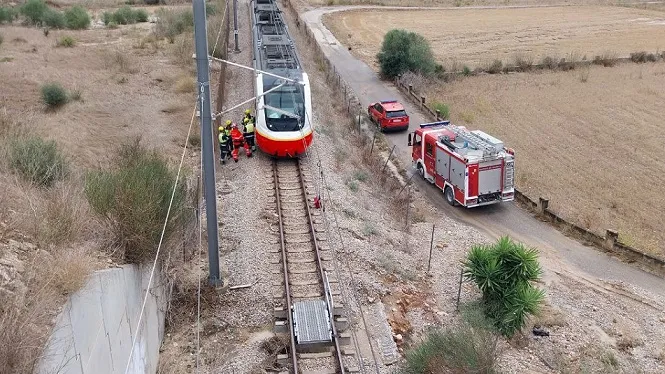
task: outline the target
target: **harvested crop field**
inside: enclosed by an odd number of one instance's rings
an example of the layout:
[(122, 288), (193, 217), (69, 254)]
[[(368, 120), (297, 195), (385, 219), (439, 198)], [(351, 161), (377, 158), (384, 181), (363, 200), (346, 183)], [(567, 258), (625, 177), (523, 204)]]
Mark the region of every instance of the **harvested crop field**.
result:
[(511, 62), (520, 54), (537, 62), (547, 56), (562, 58), (571, 57), (578, 59), (605, 55), (622, 57), (638, 51), (654, 52), (665, 49), (665, 13), (660, 11), (621, 7), (584, 6), (574, 7), (499, 9), (404, 10), (362, 10), (333, 13), (325, 16), (324, 21), (341, 43), (352, 48), (352, 53), (376, 68), (376, 55), (380, 49), (383, 37), (390, 29), (401, 28), (419, 33), (429, 40), (436, 58), (440, 63), (449, 66), (453, 63), (465, 64), (471, 67), (486, 66), (495, 59)]
[(508, 146), (517, 149), (517, 186), (531, 197), (543, 196), (550, 199), (550, 206), (556, 211), (599, 233), (608, 228), (618, 229), (622, 241), (661, 255), (665, 254), (665, 214), (665, 123), (662, 119), (662, 108), (665, 101), (665, 62), (643, 64), (622, 64), (612, 68), (593, 66), (570, 72), (549, 72), (530, 74), (505, 74), (466, 78), (447, 84), (417, 84), (429, 99), (449, 104), (453, 122), (484, 130), (504, 140)]

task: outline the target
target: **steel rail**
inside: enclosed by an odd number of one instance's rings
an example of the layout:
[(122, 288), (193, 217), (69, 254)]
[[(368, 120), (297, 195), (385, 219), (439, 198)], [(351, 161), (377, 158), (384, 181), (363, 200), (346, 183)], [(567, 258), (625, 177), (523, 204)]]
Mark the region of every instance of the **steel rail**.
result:
[(276, 200), (276, 204), (278, 216), (280, 237), (280, 243), (282, 255), (282, 260), (284, 272), (284, 281), (286, 297), (286, 313), (289, 326), (291, 350), (291, 357), (294, 373), (298, 373), (297, 355), (296, 350), (295, 338), (293, 330), (293, 318), (291, 312), (291, 294), (289, 286), (288, 265), (283, 222), (283, 218), (281, 208), (281, 197), (279, 189), (279, 178), (277, 168), (277, 160), (273, 160), (273, 172)]
[[(301, 164), (299, 157), (296, 161), (299, 177), (301, 184), (303, 196), (305, 203), (307, 216), (310, 227), (310, 230), (315, 251), (316, 259), (316, 264), (323, 287), (324, 293), (327, 292), (325, 284), (326, 280), (326, 276), (322, 267), (320, 253), (313, 220), (306, 191), (306, 187)], [(345, 371), (339, 343), (337, 331), (333, 317), (334, 311), (329, 309), (330, 320), (337, 359), (339, 365), (340, 373), (345, 374)]]

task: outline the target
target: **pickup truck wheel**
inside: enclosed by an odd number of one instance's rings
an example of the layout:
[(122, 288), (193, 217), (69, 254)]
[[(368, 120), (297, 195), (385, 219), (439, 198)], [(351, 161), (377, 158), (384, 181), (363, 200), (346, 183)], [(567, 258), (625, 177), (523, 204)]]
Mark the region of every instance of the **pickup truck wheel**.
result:
[(444, 195), (446, 200), (451, 206), (455, 206), (456, 204), (454, 197), (453, 191), (450, 187), (446, 187), (444, 191)]

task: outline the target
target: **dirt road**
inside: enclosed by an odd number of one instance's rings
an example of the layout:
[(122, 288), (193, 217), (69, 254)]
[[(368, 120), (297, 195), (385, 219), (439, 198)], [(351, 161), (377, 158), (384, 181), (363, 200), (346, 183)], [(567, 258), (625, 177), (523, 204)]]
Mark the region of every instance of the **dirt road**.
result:
[[(612, 257), (585, 246), (565, 236), (549, 225), (539, 221), (513, 203), (468, 210), (450, 207), (445, 203), (440, 190), (414, 177), (416, 184), (427, 196), (431, 203), (447, 214), (478, 228), (493, 237), (508, 235), (540, 250), (545, 261), (546, 272), (574, 274), (576, 278), (586, 280), (591, 286), (609, 288), (608, 284), (618, 282), (636, 286), (656, 295), (665, 296), (665, 280), (619, 261)], [(380, 80), (368, 65), (352, 56), (346, 47), (341, 45), (329, 30), (322, 23), (322, 14), (351, 9), (359, 9), (357, 6), (319, 8), (308, 11), (302, 15), (303, 22), (311, 29), (326, 55), (334, 64), (337, 72), (348, 82), (365, 107), (372, 101), (390, 98), (397, 98), (404, 103), (411, 116), (411, 131), (419, 124), (429, 122), (393, 85)], [(403, 165), (410, 165), (410, 160), (405, 133), (387, 134), (388, 141), (396, 145), (396, 155)]]

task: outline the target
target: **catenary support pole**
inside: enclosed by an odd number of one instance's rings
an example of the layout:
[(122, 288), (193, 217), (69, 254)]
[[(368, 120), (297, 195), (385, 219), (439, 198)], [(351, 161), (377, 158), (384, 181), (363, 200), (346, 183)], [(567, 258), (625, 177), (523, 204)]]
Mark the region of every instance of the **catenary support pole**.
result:
[(234, 50), (235, 54), (240, 52), (238, 45), (238, 36), (237, 15), (237, 11), (238, 5), (237, 0), (233, 0), (234, 20)]
[(193, 9), (195, 32), (195, 46), (199, 92), (200, 117), (204, 184), (204, 197), (206, 205), (209, 269), (209, 281), (211, 285), (216, 286), (223, 284), (219, 271), (218, 236), (218, 225), (216, 201), (215, 176), (215, 167), (213, 137), (211, 126), (212, 121), (209, 70), (208, 47), (206, 27), (206, 17), (205, 0), (193, 0)]

